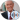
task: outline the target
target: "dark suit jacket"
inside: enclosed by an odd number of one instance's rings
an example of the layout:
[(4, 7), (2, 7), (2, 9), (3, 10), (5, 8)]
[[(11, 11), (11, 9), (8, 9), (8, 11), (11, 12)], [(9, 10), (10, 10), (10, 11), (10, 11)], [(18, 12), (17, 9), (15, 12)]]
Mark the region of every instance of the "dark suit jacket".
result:
[[(5, 18), (8, 19), (8, 12), (7, 11), (3, 13), (0, 14)], [(14, 11), (14, 10), (13, 9), (13, 11)]]

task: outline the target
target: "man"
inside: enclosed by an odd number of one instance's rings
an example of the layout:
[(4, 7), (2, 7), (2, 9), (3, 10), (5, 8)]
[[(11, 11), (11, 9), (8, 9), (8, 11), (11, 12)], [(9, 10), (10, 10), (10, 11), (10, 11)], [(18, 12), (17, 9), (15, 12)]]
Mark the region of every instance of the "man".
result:
[(7, 19), (12, 19), (10, 15), (12, 15), (10, 14), (14, 11), (13, 6), (14, 8), (14, 3), (11, 1), (6, 1), (5, 6), (7, 10), (6, 12), (2, 13), (2, 16)]

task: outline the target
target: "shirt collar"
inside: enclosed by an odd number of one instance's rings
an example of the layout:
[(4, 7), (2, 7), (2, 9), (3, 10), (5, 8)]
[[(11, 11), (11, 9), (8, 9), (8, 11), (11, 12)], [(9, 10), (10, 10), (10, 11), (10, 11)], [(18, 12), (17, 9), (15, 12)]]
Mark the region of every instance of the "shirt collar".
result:
[[(10, 13), (9, 10), (8, 13)], [(13, 12), (12, 10), (11, 14)]]

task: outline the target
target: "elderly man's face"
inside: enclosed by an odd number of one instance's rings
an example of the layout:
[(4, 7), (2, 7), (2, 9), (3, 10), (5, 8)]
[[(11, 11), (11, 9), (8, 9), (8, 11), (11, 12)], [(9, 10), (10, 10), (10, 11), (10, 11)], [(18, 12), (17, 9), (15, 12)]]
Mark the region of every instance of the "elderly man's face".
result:
[(14, 10), (13, 9), (14, 3), (11, 1), (7, 1), (6, 3), (6, 7), (8, 11)]

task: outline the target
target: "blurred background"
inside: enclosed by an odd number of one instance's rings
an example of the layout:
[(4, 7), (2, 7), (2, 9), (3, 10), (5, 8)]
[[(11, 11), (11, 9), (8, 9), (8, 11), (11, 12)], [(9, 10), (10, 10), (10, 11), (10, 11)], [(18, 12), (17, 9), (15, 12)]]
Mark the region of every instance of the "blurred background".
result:
[[(8, 10), (5, 8), (5, 1), (7, 0), (3, 0), (0, 4), (0, 13), (2, 13), (6, 11)], [(14, 5), (13, 9), (19, 12), (20, 14), (20, 3), (16, 0), (14, 0)]]

